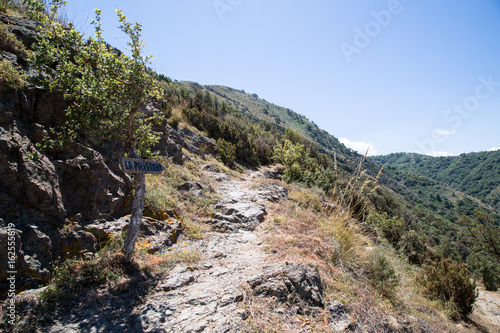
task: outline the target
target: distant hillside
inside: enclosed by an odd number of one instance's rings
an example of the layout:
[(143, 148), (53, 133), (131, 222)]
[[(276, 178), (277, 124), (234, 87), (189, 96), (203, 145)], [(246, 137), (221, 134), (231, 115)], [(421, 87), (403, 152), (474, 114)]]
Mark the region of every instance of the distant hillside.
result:
[[(378, 210), (387, 212), (392, 216), (400, 216), (407, 224), (429, 236), (439, 244), (440, 237), (457, 240), (458, 230), (457, 220), (461, 213), (473, 214), (475, 209), (489, 210), (481, 201), (448, 184), (414, 172), (401, 170), (389, 165), (385, 167), (378, 181), (382, 186), (370, 196), (371, 205)], [(188, 108), (204, 109), (197, 101), (207, 101), (222, 108), (223, 104), (245, 120), (246, 125), (237, 125), (242, 137), (252, 137), (253, 130), (248, 131), (245, 127), (255, 127), (259, 124), (269, 124), (275, 129), (272, 135), (277, 138), (285, 134), (285, 128), (289, 128), (304, 136), (310, 142), (309, 146), (326, 156), (326, 164), (335, 167), (330, 161), (349, 174), (354, 175), (363, 156), (341, 144), (334, 136), (320, 128), (304, 116), (296, 113), (290, 109), (276, 105), (260, 98), (255, 94), (250, 94), (245, 91), (223, 86), (203, 86), (194, 82), (180, 81), (182, 82), (172, 82), (169, 89), (176, 89), (172, 84), (185, 91), (183, 97), (194, 101), (187, 104)], [(386, 161), (368, 158), (362, 165), (362, 170), (366, 170), (368, 175), (374, 178)], [(327, 181), (320, 181), (310, 185), (328, 188)], [(236, 124), (227, 117), (219, 115), (216, 120)], [(207, 122), (212, 122), (215, 118), (207, 118)], [(237, 148), (237, 154), (245, 149)]]
[(225, 101), (229, 106), (251, 118), (266, 121), (277, 125), (283, 128), (289, 128), (304, 136), (319, 145), (321, 152), (331, 155), (337, 154), (337, 161), (340, 167), (348, 172), (353, 172), (358, 164), (361, 157), (358, 153), (348, 148), (327, 132), (321, 129), (312, 121), (288, 108), (279, 106), (260, 98), (257, 94), (249, 94), (244, 91), (225, 86), (215, 85), (211, 85), (203, 86), (195, 82), (181, 81), (180, 84), (193, 92), (193, 89), (199, 89), (203, 91), (208, 91), (216, 96), (221, 101)]
[(399, 170), (423, 176), (448, 185), (468, 194), (480, 200), (489, 205), (498, 212), (500, 211), (500, 151), (493, 151), (491, 152), (486, 152), (463, 154), (459, 156), (447, 157), (433, 157), (412, 153), (401, 153), (372, 157), (372, 160), (381, 163), (386, 163)]

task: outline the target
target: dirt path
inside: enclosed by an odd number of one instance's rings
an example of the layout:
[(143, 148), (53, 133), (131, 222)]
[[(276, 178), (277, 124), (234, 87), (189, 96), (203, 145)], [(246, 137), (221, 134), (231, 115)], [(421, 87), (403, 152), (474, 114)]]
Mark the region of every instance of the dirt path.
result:
[(279, 200), (281, 188), (251, 189), (250, 179), (258, 175), (254, 172), (248, 173), (240, 180), (231, 180), (228, 176), (218, 173), (208, 172), (219, 182), (217, 190), (223, 200), (215, 205), (216, 212), (213, 219), (206, 222), (213, 224), (214, 228), (228, 233), (211, 233), (201, 241), (196, 241), (186, 244), (178, 244), (178, 248), (199, 252), (204, 259), (201, 264), (191, 267), (179, 265), (174, 268), (167, 280), (159, 285), (161, 291), (152, 296), (139, 310), (134, 326), (135, 332), (236, 332), (244, 312), (238, 309), (238, 303), (242, 298), (241, 284), (253, 276), (261, 275), (266, 264), (266, 259), (259, 233), (254, 230), (263, 220), (266, 213), (265, 200)]
[(483, 328), (489, 332), (496, 333), (500, 332), (500, 291), (494, 292), (490, 292), (483, 289), (485, 288), (479, 288), (479, 294), (474, 305), (474, 311), (471, 317), (472, 320), (483, 327)]

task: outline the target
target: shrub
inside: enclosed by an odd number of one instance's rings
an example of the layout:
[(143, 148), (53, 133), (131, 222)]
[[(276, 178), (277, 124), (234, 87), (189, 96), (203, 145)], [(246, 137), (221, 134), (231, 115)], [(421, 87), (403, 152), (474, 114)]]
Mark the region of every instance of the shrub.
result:
[(49, 303), (70, 302), (86, 291), (102, 286), (109, 281), (113, 281), (124, 275), (127, 269), (136, 269), (126, 262), (124, 256), (118, 253), (114, 254), (107, 252), (95, 257), (87, 260), (74, 258), (65, 261), (55, 267), (48, 288), (42, 292), (42, 298)]
[(459, 317), (464, 318), (472, 312), (474, 303), (476, 298), (476, 286), (475, 282), (471, 282), (471, 278), (465, 264), (452, 261), (451, 259), (447, 259), (441, 258), (423, 266), (422, 276), (417, 280), (424, 288), (424, 293), (428, 298), (439, 300), (448, 308), (451, 317), (455, 318)]
[(9, 62), (5, 60), (0, 60), (0, 95), (14, 91), (23, 87), (25, 83), (25, 74), (20, 71), (16, 68)]
[(491, 291), (497, 291), (500, 284), (500, 265), (493, 259), (491, 257), (484, 254), (475, 252), (470, 255), (467, 259), (467, 263), (473, 272), (474, 276), (483, 280), (486, 290)]
[(381, 232), (383, 237), (387, 239), (392, 245), (397, 246), (402, 237), (405, 227), (403, 222), (398, 216), (391, 217), (385, 212), (380, 214), (371, 212), (367, 218), (367, 222)]
[(13, 53), (19, 55), (27, 56), (27, 52), (22, 42), (16, 38), (16, 36), (9, 30), (8, 26), (4, 24), (0, 24), (0, 51), (5, 51)]
[(173, 116), (168, 120), (168, 124), (173, 128), (178, 128), (180, 121), (180, 120), (177, 116)]
[(381, 251), (382, 250), (376, 249), (368, 258), (367, 268), (368, 270), (368, 277), (373, 287), (383, 296), (387, 298), (391, 298), (394, 296), (396, 289), (399, 285), (400, 279), (391, 263)]
[(236, 155), (236, 147), (235, 145), (220, 138), (220, 139), (217, 140), (217, 145), (219, 149), (220, 153), (220, 157), (223, 163), (229, 166), (233, 166)]
[(401, 252), (407, 257), (409, 262), (413, 264), (420, 265), (422, 264), (425, 258), (425, 254), (427, 249), (423, 237), (414, 230), (410, 230), (408, 233), (404, 234), (399, 242), (399, 248)]
[(6, 12), (13, 7), (13, 1), (11, 0), (0, 0), (0, 12), (4, 13), (8, 13)]

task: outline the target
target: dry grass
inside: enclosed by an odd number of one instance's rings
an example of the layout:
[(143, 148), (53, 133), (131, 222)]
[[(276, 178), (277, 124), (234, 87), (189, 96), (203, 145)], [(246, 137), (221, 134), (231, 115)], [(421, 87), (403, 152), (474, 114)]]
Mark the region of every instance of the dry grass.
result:
[[(218, 200), (217, 195), (211, 190), (212, 185), (199, 169), (197, 163), (194, 159), (186, 161), (182, 167), (172, 163), (165, 163), (167, 166), (162, 175), (148, 175), (146, 179), (147, 189), (145, 200), (145, 215), (157, 215), (167, 209), (173, 209), (178, 213), (182, 221), (184, 233), (188, 238), (201, 238), (206, 229), (205, 225), (201, 223), (202, 219), (208, 217), (211, 213), (209, 206)], [(189, 191), (182, 191), (181, 187), (185, 184), (191, 182), (197, 182), (204, 186), (206, 190), (202, 190), (199, 197)]]
[[(474, 332), (478, 330), (462, 322), (456, 323), (448, 320), (439, 304), (424, 298), (415, 282), (421, 268), (409, 264), (397, 254), (395, 250), (385, 242), (374, 244), (351, 217), (350, 213), (337, 203), (324, 204), (325, 197), (317, 191), (305, 189), (294, 186), (288, 186), (292, 200), (277, 204), (271, 209), (266, 221), (268, 249), (280, 260), (312, 265), (318, 268), (323, 281), (325, 302), (339, 301), (345, 305), (352, 319), (352, 330), (358, 332), (377, 332), (398, 331), (421, 332), (425, 331), (448, 332)], [(249, 314), (248, 331), (257, 332), (299, 331), (300, 326), (297, 320), (305, 320), (304, 332), (328, 332), (329, 327), (324, 326), (324, 318), (320, 315), (299, 319), (275, 312), (276, 308), (285, 307), (270, 300), (248, 298), (245, 304), (245, 308)], [(318, 200), (322, 208), (318, 209)]]

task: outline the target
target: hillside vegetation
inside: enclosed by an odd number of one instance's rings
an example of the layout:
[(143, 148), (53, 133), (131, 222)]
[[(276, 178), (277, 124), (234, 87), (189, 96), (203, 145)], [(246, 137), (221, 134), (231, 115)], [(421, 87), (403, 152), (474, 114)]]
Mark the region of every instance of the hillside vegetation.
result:
[[(249, 280), (241, 281), (243, 292), (221, 300), (212, 293), (212, 306), (234, 304), (244, 323), (240, 326), (247, 332), (276, 331), (337, 331), (330, 324), (335, 316), (328, 306), (340, 299), (346, 329), (352, 331), (476, 331), (473, 326), (464, 321), (471, 314), (477, 294), (471, 271), (491, 291), (499, 286), (499, 229), (494, 210), (487, 208), (493, 189), (482, 202), (467, 191), (426, 175), (398, 169), (354, 152), (305, 117), (240, 90), (221, 86), (203, 86), (193, 82), (177, 82), (134, 61), (148, 82), (153, 82), (158, 91), (135, 104), (141, 135), (152, 139), (138, 157), (155, 159), (169, 166), (162, 175), (145, 177), (146, 190), (141, 232), (131, 263), (115, 251), (123, 245), (124, 224), (129, 218), (131, 193), (139, 189), (115, 162), (127, 152), (123, 142), (82, 126), (73, 118), (70, 140), (62, 141), (75, 98), (58, 103), (58, 122), (34, 123), (36, 118), (15, 102), (41, 83), (35, 76), (15, 82), (1, 98), (8, 116), (1, 117), (3, 148), (6, 152), (1, 166), (22, 165), (47, 174), (48, 186), (57, 200), (59, 211), (47, 218), (44, 210), (51, 202), (34, 203), (37, 215), (27, 215), (25, 195), (13, 203), (24, 210), (20, 215), (1, 211), (2, 225), (10, 223), (20, 230), (27, 228), (24, 216), (34, 216), (27, 232), (16, 231), (19, 240), (31, 245), (29, 237), (43, 240), (48, 245), (43, 250), (48, 260), (38, 262), (39, 253), (25, 256), (44, 270), (45, 278), (36, 281), (49, 286), (32, 299), (19, 298), (18, 308), (25, 324), (16, 331), (42, 331), (61, 322), (75, 309), (89, 317), (96, 317), (93, 311), (105, 311), (118, 322), (126, 315), (131, 320), (142, 311), (138, 325), (164, 325), (168, 304), (164, 299), (157, 302), (156, 297), (179, 295), (174, 290), (198, 282), (195, 277), (230, 274), (229, 263), (236, 265), (241, 275), (241, 261), (248, 258), (260, 276), (256, 285), (270, 276), (286, 277), (284, 271), (265, 272), (242, 251), (218, 248), (213, 239), (232, 246), (245, 244), (271, 261), (265, 264), (307, 265), (325, 300), (312, 304), (294, 294), (284, 297), (273, 288), (263, 299)], [(22, 66), (11, 64), (20, 78), (39, 60), (38, 73), (62, 74), (85, 82), (85, 74), (64, 71), (39, 45), (52, 49), (51, 43), (41, 38), (36, 46), (27, 45), (29, 56), (16, 55)], [(93, 215), (88, 214), (71, 192), (86, 186), (77, 180), (83, 173), (96, 183), (110, 178), (118, 184), (103, 191), (97, 185), (84, 192), (88, 198), (100, 197), (92, 205)], [(100, 39), (96, 49), (96, 60), (100, 55), (128, 61), (127, 57)], [(53, 91), (43, 88), (32, 100), (61, 92), (48, 75), (44, 77)], [(96, 97), (104, 107), (116, 100), (99, 93)], [(7, 133), (27, 133), (13, 145)], [(18, 167), (8, 181), (27, 178)], [(73, 69), (80, 60), (67, 57), (67, 68)], [(50, 319), (36, 320), (50, 312), (59, 320), (56, 324)], [(63, 55), (73, 55), (64, 45), (57, 45)], [(22, 8), (11, 5), (8, 9), (24, 16)], [(92, 105), (80, 105), (82, 113), (93, 111)], [(2, 313), (1, 328), (8, 327), (6, 313)], [(116, 323), (99, 323), (104, 331)], [(259, 212), (249, 219), (246, 209)], [(159, 315), (150, 313), (160, 303)], [(27, 282), (31, 277), (32, 271), (25, 270)], [(26, 284), (16, 292), (23, 292), (31, 285)], [(88, 69), (100, 73), (98, 65)], [(81, 52), (90, 44), (81, 43)], [(113, 113), (120, 109), (114, 102)], [(16, 37), (6, 29), (10, 39)], [(58, 248), (49, 244), (65, 244)], [(479, 171), (488, 168), (485, 162)]]
[(433, 157), (412, 153), (399, 153), (382, 156), (371, 157), (373, 160), (382, 163), (386, 163), (399, 170), (426, 177), (453, 187), (478, 199), (489, 205), (498, 212), (500, 211), (500, 150), (495, 151), (463, 154), (459, 156), (443, 157)]

